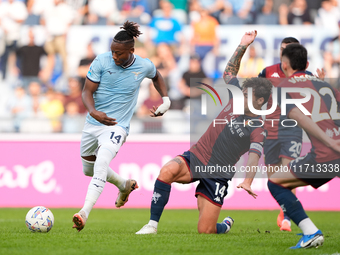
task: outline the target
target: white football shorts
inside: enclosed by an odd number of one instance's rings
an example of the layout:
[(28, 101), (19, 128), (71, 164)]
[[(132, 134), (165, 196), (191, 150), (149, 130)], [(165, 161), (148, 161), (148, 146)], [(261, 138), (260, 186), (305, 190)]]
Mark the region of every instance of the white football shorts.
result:
[(85, 122), (85, 124), (82, 132), (81, 145), (80, 150), (81, 156), (87, 156), (96, 155), (98, 150), (100, 146), (104, 145), (105, 143), (109, 143), (110, 145), (115, 151), (117, 153), (125, 141), (127, 136), (126, 131), (121, 127), (116, 125), (112, 126), (101, 126), (93, 125), (89, 123)]

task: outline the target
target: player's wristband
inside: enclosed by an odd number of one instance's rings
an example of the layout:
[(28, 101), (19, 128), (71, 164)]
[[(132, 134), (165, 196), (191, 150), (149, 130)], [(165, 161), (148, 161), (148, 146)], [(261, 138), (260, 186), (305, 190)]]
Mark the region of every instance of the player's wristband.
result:
[(171, 102), (169, 98), (170, 97), (162, 97), (163, 101), (163, 104), (160, 105), (155, 112), (155, 116), (156, 115), (159, 113), (163, 114), (170, 108)]

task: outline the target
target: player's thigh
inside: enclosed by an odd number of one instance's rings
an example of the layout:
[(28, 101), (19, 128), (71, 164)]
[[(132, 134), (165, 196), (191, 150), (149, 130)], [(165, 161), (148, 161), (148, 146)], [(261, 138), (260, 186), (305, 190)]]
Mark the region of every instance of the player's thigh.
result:
[(198, 194), (197, 198), (197, 202), (199, 213), (199, 217), (198, 224), (197, 228), (199, 233), (216, 233), (216, 225), (220, 213), (221, 207), (218, 206), (212, 203), (204, 197)]
[(106, 147), (111, 150), (115, 151), (117, 154), (120, 148), (124, 143), (127, 135), (125, 130), (121, 127), (116, 125), (114, 126), (101, 126), (101, 131), (97, 134), (98, 144), (99, 147)]
[(167, 183), (177, 182), (180, 183), (189, 183), (193, 180), (191, 176), (190, 171), (185, 161), (182, 157), (178, 156), (171, 160), (162, 167), (159, 174), (158, 179)]
[(297, 178), (289, 171), (290, 172), (277, 172), (272, 174), (270, 178), (269, 176), (269, 181), (280, 185), (287, 188), (292, 189), (299, 187), (308, 185), (307, 183)]
[(95, 159), (96, 152), (98, 147), (98, 140), (96, 136), (95, 137), (96, 127), (88, 123), (85, 123), (82, 133), (80, 152), (81, 157), (87, 160), (94, 161), (93, 158)]

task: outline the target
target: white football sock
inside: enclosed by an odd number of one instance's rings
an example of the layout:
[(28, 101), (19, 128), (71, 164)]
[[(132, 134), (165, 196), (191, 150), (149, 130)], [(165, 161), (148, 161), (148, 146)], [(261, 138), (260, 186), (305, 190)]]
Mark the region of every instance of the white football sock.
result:
[(304, 235), (309, 235), (313, 234), (318, 231), (318, 229), (311, 220), (310, 218), (305, 218), (307, 219), (303, 219), (298, 225), (298, 226), (302, 231)]
[(156, 228), (156, 230), (158, 226), (158, 222), (153, 220), (150, 220), (148, 224)]
[[(110, 183), (115, 185), (118, 189), (123, 190), (125, 187), (126, 179), (123, 178), (115, 172), (109, 167), (108, 167), (106, 180)], [(95, 162), (86, 160), (81, 157), (83, 166), (83, 173), (87, 176), (93, 176), (93, 170)]]
[(113, 184), (120, 190), (126, 189), (125, 188), (126, 179), (123, 178), (114, 171), (109, 167), (107, 173), (107, 181)]
[(88, 216), (99, 197), (102, 192), (106, 182), (109, 165), (112, 159), (115, 157), (116, 153), (109, 148), (101, 146), (98, 151), (97, 158), (94, 165), (94, 173), (91, 181), (88, 187), (87, 195), (86, 196), (84, 205), (82, 209)]

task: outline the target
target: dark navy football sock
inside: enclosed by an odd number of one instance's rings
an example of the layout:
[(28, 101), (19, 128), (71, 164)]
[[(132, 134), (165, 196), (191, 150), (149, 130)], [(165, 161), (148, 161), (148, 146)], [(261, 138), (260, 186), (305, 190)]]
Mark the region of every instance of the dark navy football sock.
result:
[(268, 187), (271, 193), (275, 200), (276, 200), (283, 210), (285, 214), (287, 214), (293, 221), (297, 226), (303, 219), (308, 218), (300, 202), (294, 194), (290, 190), (272, 182), (268, 181)]
[(285, 213), (284, 214), (284, 220), (286, 220), (290, 221), (291, 220), (289, 216)]
[(171, 185), (161, 181), (158, 178), (155, 183), (153, 195), (151, 203), (151, 207), (150, 211), (151, 213), (150, 220), (153, 220), (159, 222), (159, 220), (162, 214), (163, 210), (169, 199), (169, 197), (171, 189)]
[(217, 223), (216, 226), (217, 230), (217, 234), (224, 234), (226, 231), (228, 227), (225, 223)]

